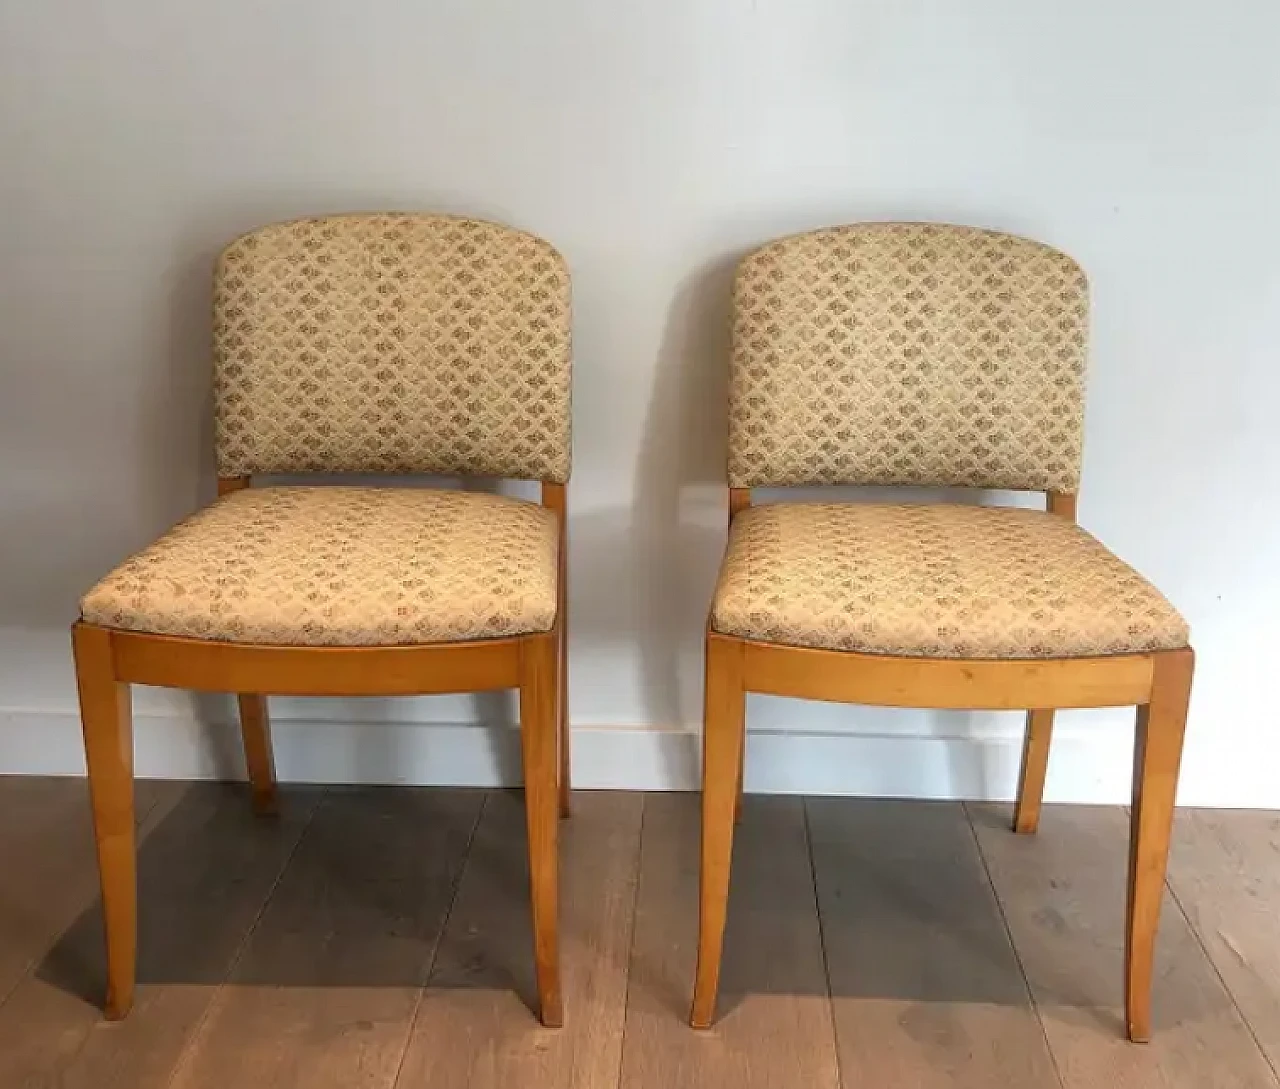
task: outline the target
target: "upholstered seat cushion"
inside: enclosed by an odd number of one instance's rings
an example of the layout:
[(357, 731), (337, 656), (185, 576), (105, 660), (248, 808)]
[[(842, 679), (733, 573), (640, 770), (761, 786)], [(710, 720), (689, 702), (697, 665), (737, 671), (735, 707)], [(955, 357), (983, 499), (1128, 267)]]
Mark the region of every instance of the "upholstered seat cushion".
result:
[(271, 487), (240, 490), (201, 510), (116, 569), (82, 598), (81, 609), (85, 621), (113, 628), (213, 640), (276, 645), (401, 645), (484, 639), (551, 630), (556, 614), (558, 534), (555, 513), (533, 503), (494, 495), (441, 490), (331, 487)]
[(971, 506), (783, 503), (749, 507), (735, 517), (713, 607), (712, 626), (717, 632), (780, 644), (903, 656), (973, 658), (1042, 658), (1125, 654), (1186, 646), (1188, 626), (1168, 601), (1150, 584), (1071, 520), (1039, 511)]

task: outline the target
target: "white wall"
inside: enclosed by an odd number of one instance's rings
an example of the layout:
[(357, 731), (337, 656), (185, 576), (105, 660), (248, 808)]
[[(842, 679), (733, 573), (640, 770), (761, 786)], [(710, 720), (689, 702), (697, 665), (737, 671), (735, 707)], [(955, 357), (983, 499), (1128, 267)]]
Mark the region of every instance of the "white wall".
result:
[[(1280, 599), (1279, 427), (1280, 277), (1280, 7), (1261, 0), (652, 0), (631, 4), (584, 0), (224, 0), (210, 4), (45, 0), (0, 6), (0, 768), (71, 771), (80, 766), (66, 634), (81, 589), (211, 493), (207, 304), (211, 258), (229, 237), (265, 221), (317, 212), (382, 208), (448, 210), (504, 220), (547, 236), (570, 258), (576, 282), (576, 458), (572, 500), (572, 704), (580, 782), (691, 786), (699, 710), (699, 635), (723, 537), (725, 295), (731, 264), (744, 250), (781, 233), (862, 218), (937, 218), (1024, 232), (1071, 251), (1093, 275), (1095, 347), (1081, 520), (1155, 580), (1190, 617), (1200, 655), (1183, 800), (1280, 806), (1280, 706), (1270, 693)], [(902, 713), (763, 700), (752, 703), (749, 785), (764, 789), (1008, 795), (1016, 762), (1017, 717)], [(505, 699), (275, 703), (282, 773), (302, 778), (490, 779), (516, 774), (508, 732), (494, 726), (510, 719)], [(224, 701), (149, 691), (138, 697), (140, 768), (151, 775), (235, 769)], [(1122, 798), (1127, 775), (1128, 714), (1064, 715), (1049, 790), (1058, 798)]]

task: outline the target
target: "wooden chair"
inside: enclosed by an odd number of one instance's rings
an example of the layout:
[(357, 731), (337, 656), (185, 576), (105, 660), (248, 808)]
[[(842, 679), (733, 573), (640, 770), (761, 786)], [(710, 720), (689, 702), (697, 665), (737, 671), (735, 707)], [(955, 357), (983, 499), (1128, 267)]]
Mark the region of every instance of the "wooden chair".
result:
[[(570, 469), (570, 292), (567, 268), (549, 243), (513, 229), (468, 219), (421, 215), (356, 215), (319, 218), (265, 227), (235, 241), (221, 256), (215, 278), (214, 360), (218, 499), (115, 570), (84, 597), (73, 637), (102, 888), (108, 958), (107, 1017), (128, 1013), (135, 985), (136, 875), (130, 683), (237, 693), (254, 807), (268, 814), (276, 801), (265, 695), (392, 696), (519, 688), (539, 1013), (547, 1026), (563, 1023), (557, 932), (557, 819), (569, 809), (569, 747), (565, 698), (565, 485)], [(316, 473), (458, 474), (541, 480), (542, 504), (475, 492), (418, 488), (248, 487), (252, 475)]]
[[(691, 1022), (705, 1028), (714, 1016), (727, 900), (735, 809), (740, 800), (746, 692), (897, 707), (1029, 710), (1015, 821), (1020, 833), (1037, 828), (1054, 708), (1138, 705), (1125, 964), (1126, 1015), (1130, 1039), (1148, 1039), (1153, 956), (1193, 664), (1186, 624), (1161, 594), (1074, 523), (1082, 443), (1087, 304), (1085, 276), (1070, 258), (1034, 241), (944, 224), (871, 224), (832, 228), (776, 241), (743, 259), (735, 279), (729, 433), (730, 537), (708, 625), (699, 952)], [(794, 503), (750, 506), (752, 487), (820, 484), (962, 486), (1047, 492), (1048, 511), (946, 504)]]

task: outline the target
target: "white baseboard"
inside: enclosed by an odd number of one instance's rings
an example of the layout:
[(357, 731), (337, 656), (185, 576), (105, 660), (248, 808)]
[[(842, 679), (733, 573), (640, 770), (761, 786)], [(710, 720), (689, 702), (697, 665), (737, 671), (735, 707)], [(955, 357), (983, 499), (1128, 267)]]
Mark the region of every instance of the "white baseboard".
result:
[[(1012, 795), (1020, 750), (1017, 734), (993, 732), (971, 737), (852, 733), (821, 734), (774, 731), (749, 733), (746, 789), (766, 793), (813, 793), (934, 798), (1006, 799)], [(513, 728), (455, 724), (363, 723), (285, 720), (272, 723), (277, 766), (281, 781), (497, 786), (518, 783), (520, 776), (518, 735)], [(587, 789), (695, 790), (698, 786), (699, 737), (688, 731), (576, 726), (573, 733), (573, 775), (575, 786)], [(238, 732), (233, 722), (201, 723), (189, 716), (135, 715), (136, 768), (139, 776), (163, 778), (238, 778), (244, 774)], [(79, 724), (75, 714), (43, 711), (0, 712), (0, 773), (78, 775), (84, 771)], [(1127, 787), (1128, 737), (1105, 739), (1061, 729), (1055, 742), (1048, 796), (1070, 801), (1111, 802), (1122, 800)]]
[[(760, 731), (749, 732), (746, 783), (749, 792), (958, 799), (1007, 800), (1013, 796), (1021, 750), (1021, 732), (1014, 721), (1008, 729), (990, 727), (964, 734)], [(285, 719), (272, 726), (279, 778), (291, 782), (493, 786), (517, 784), (520, 778), (519, 736), (513, 727), (392, 722), (358, 723)], [(609, 727), (574, 727), (573, 776), (575, 787), (586, 789), (697, 790), (700, 739), (689, 731)], [(203, 723), (187, 715), (139, 714), (135, 716), (136, 771), (140, 777), (233, 779), (244, 776), (239, 736), (234, 722)], [(1115, 804), (1128, 801), (1132, 732), (1064, 720), (1055, 731), (1046, 797), (1052, 801)], [(0, 711), (0, 774), (81, 775), (85, 771), (78, 719), (74, 713), (46, 711)], [(1190, 759), (1184, 769), (1180, 803), (1195, 805), (1275, 807), (1280, 799), (1268, 776), (1253, 783), (1235, 779), (1228, 794), (1211, 768), (1198, 775)]]

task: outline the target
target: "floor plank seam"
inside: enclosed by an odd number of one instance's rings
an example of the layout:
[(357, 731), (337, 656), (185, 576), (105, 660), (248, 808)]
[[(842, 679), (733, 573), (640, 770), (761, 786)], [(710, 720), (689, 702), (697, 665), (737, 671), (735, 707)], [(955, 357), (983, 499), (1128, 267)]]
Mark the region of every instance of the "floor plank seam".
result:
[(809, 796), (802, 796), (801, 803), (806, 850), (809, 861), (814, 913), (817, 923), (820, 950), (822, 957), (823, 975), (827, 990), (826, 1003), (837, 1083), (842, 1089), (846, 1089), (841, 1060), (827, 950), (827, 945), (818, 889), (817, 868), (813, 852), (813, 841), (810, 827)]
[[(1002, 901), (997, 890), (990, 866), (973, 822), (970, 803), (966, 801), (960, 803), (993, 899), (1022, 980), (1030, 1006), (1044, 1041), (1046, 1052), (1060, 1088), (1065, 1089), (1066, 1083), (1056, 1054), (1050, 1041), (1047, 1028), (1028, 976)], [(1016, 834), (1010, 830), (1008, 834)]]
[(634, 976), (631, 967), (634, 961), (641, 882), (641, 860), (645, 834), (645, 825), (650, 794), (645, 791), (641, 796), (641, 806), (633, 869), (634, 883), (631, 910), (631, 924), (626, 943), (627, 955), (627, 967), (622, 1006), (622, 1039), (619, 1047), (614, 1085), (620, 1089), (623, 1084), (630, 1012), (631, 989)]
[[(395, 828), (396, 859), (412, 859), (431, 883), (349, 890), (350, 881), (387, 868), (365, 860), (366, 831), (344, 831), (346, 813), (367, 814), (363, 802), (323, 786), (291, 796), (280, 824), (248, 817), (239, 788), (215, 798), (176, 789), (137, 792), (137, 841), (166, 909), (141, 928), (150, 953), (141, 1006), (124, 1026), (105, 1026), (99, 1012), (98, 883), (82, 780), (61, 791), (11, 795), (34, 805), (28, 831), (8, 830), (16, 872), (58, 852), (71, 856), (42, 875), (36, 891), (0, 899), (0, 912), (18, 925), (0, 928), (0, 1087), (100, 1081), (160, 1089), (222, 1084), (231, 1069), (255, 1083), (285, 1084), (307, 1069), (310, 1080), (391, 1089), (431, 1083), (499, 1087), (514, 1078), (531, 1084), (626, 1089), (791, 1084), (840, 1089), (873, 1082), (1074, 1087), (1112, 1085), (1280, 1089), (1280, 1051), (1270, 1048), (1276, 1000), (1277, 811), (1265, 821), (1184, 826), (1166, 876), (1156, 1000), (1163, 1022), (1149, 1048), (1127, 1044), (1112, 1018), (1125, 837), (1120, 834), (1128, 807), (1058, 807), (1040, 838), (1012, 834), (1001, 810), (983, 804), (844, 807), (813, 795), (781, 808), (749, 808), (735, 848), (745, 907), (736, 934), (748, 965), (734, 977), (734, 1008), (710, 1037), (688, 1030), (685, 1020), (697, 884), (698, 808), (648, 791), (590, 813), (609, 820), (562, 825), (561, 877), (581, 899), (600, 889), (599, 906), (572, 920), (570, 1035), (543, 1034), (507, 985), (526, 970), (527, 950), (509, 928), (522, 919), (518, 795), (479, 788), (445, 804), (446, 824), (432, 826), (447, 845), (447, 865), (423, 862), (420, 830)], [(421, 922), (387, 938), (398, 994), (309, 992), (307, 982), (360, 989), (390, 982), (364, 954), (364, 919), (389, 913)], [(313, 886), (337, 892), (339, 947), (311, 972), (315, 946), (305, 937), (279, 966), (276, 935), (329, 933), (328, 922), (310, 924)], [(505, 968), (483, 982), (498, 998), (455, 987), (454, 974), (480, 964), (499, 926)], [(225, 862), (251, 882), (228, 901), (232, 916), (204, 904)], [(167, 878), (196, 828), (207, 830), (216, 859)], [(408, 798), (377, 806), (381, 819), (437, 810), (437, 798)], [(928, 864), (940, 857), (951, 865), (933, 885)], [(784, 843), (791, 862), (775, 875), (775, 851)], [(917, 988), (922, 963), (938, 984)], [(169, 909), (187, 925), (172, 933)], [(960, 898), (932, 900), (939, 886)], [(609, 957), (592, 967), (587, 949)]]
[(298, 834), (283, 860), (253, 919), (237, 945), (223, 978), (185, 1041), (165, 1083), (165, 1089), (172, 1089), (186, 1065), (190, 1062), (196, 1046), (219, 1004), (221, 998), (283, 878), (312, 825), (318, 812), (327, 802), (331, 792), (328, 788), (322, 788), (320, 795), (311, 807), (300, 827)]
[(469, 864), (476, 834), (493, 794), (493, 790), (486, 790), (478, 807), (470, 833), (453, 881), (447, 910), (443, 913), (420, 985), (417, 990), (404, 1038), (404, 1043), (397, 1063), (395, 1072), (389, 1083), (389, 1089), (395, 1089), (399, 1084), (414, 1036), (418, 1018), (442, 942), (457, 901), (459, 889)]
[(1174, 905), (1182, 916), (1208, 964), (1209, 964), (1254, 1044), (1261, 1055), (1271, 1073), (1274, 1082), (1280, 1086), (1280, 1072), (1273, 1063), (1270, 1055), (1261, 1042), (1253, 1025), (1239, 1004), (1236, 996), (1205, 943), (1199, 929), (1188, 914), (1172, 883), (1166, 874), (1165, 884)]

